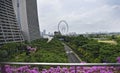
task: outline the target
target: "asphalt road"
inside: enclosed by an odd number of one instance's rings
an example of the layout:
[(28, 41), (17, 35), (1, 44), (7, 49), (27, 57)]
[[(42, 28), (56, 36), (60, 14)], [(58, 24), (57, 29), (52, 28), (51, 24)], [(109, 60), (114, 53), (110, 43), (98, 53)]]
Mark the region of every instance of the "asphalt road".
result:
[(75, 54), (73, 50), (68, 46), (66, 44), (62, 43), (64, 46), (66, 53), (68, 57), (69, 63), (80, 63), (82, 60), (76, 55), (78, 54)]

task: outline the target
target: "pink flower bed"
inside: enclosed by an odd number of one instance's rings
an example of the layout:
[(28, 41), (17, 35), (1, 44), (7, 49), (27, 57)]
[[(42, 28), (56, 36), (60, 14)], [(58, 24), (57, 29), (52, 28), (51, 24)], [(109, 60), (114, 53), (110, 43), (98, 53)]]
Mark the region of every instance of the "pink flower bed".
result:
[[(99, 66), (85, 67), (76, 66), (76, 69), (74, 66), (68, 67), (61, 67), (59, 66), (55, 68), (53, 67), (48, 68), (50, 69), (45, 69), (39, 70), (39, 68), (35, 67), (26, 66), (16, 67), (8, 65), (4, 65), (6, 66), (0, 68), (0, 72), (5, 73), (120, 73), (120, 65), (119, 67), (107, 66)], [(118, 63), (120, 63), (120, 57), (118, 57), (117, 60)]]

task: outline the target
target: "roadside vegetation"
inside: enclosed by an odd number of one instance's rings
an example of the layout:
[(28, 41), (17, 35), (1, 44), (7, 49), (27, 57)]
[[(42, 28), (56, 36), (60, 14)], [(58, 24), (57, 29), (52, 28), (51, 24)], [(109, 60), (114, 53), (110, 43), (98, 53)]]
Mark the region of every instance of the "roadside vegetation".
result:
[[(90, 38), (92, 37), (85, 37), (82, 35), (78, 35), (80, 36), (63, 36), (60, 38), (64, 38), (64, 42), (69, 45), (82, 60), (86, 62), (93, 63), (104, 63), (102, 62), (109, 63), (115, 63), (116, 61), (116, 57), (120, 56), (120, 38), (115, 36), (113, 37), (114, 36), (110, 36), (108, 37), (107, 35), (107, 40), (101, 40), (101, 41), (97, 39), (92, 39), (95, 37)], [(110, 41), (113, 40), (115, 41)]]
[[(4, 62), (8, 61), (9, 62), (56, 62), (60, 63), (61, 62), (65, 63), (69, 61), (68, 60), (65, 52), (64, 47), (59, 40), (53, 39), (51, 42), (47, 43), (47, 39), (39, 39), (34, 41), (33, 41), (30, 43), (25, 42), (21, 43), (8, 43), (4, 45), (0, 48), (0, 61)], [(29, 52), (28, 48), (29, 50), (29, 46), (32, 50)]]

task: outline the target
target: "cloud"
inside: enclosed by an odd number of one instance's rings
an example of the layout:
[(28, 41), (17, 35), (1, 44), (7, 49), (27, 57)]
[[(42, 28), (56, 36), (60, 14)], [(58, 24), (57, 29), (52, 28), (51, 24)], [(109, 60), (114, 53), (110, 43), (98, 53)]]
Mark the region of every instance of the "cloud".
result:
[[(66, 20), (68, 22), (69, 26), (71, 32), (76, 32), (80, 33), (85, 32), (92, 32), (97, 31), (95, 32), (104, 31), (118, 31), (120, 26), (120, 15), (119, 13), (120, 9), (120, 5), (114, 4), (110, 5), (108, 1), (102, 0), (70, 0), (72, 1), (64, 0), (51, 0), (53, 1), (47, 0), (38, 0), (38, 4), (39, 20), (42, 31), (43, 29), (47, 29), (47, 31), (53, 32), (57, 30), (57, 25), (60, 20)], [(113, 1), (115, 0), (110, 0)]]

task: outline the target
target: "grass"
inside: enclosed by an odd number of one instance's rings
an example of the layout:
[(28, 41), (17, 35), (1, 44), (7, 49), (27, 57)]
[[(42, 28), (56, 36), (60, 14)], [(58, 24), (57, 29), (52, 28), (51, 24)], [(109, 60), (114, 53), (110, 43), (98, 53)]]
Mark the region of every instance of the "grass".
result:
[(98, 42), (107, 43), (115, 45), (117, 45), (117, 42), (113, 40), (98, 40)]

